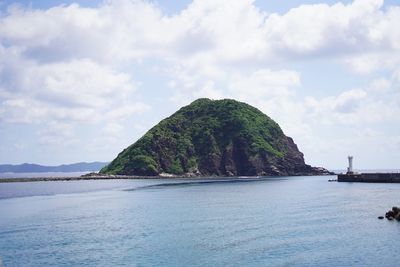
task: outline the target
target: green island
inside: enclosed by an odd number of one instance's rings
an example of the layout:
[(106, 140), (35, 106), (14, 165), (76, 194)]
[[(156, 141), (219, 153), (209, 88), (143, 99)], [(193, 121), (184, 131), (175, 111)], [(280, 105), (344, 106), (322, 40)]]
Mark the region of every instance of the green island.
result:
[(167, 175), (206, 176), (277, 176), (300, 175), (317, 175), (330, 173), (325, 169), (312, 167), (305, 164), (303, 155), (298, 149), (292, 138), (286, 136), (278, 124), (269, 117), (256, 108), (244, 103), (229, 99), (219, 100), (213, 100), (201, 98), (182, 108), (152, 128), (136, 142), (125, 149), (108, 165), (101, 169), (100, 174), (152, 176)]

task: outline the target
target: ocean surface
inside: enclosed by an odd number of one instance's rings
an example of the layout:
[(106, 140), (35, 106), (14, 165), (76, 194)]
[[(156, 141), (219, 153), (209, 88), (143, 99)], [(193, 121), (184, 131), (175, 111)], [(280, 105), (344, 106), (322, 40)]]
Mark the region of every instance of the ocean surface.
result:
[(382, 215), (394, 205), (400, 205), (400, 184), (368, 184), (327, 182), (335, 176), (318, 176), (316, 177), (274, 178), (255, 180), (230, 181), (188, 180), (138, 180), (86, 181), (18, 183), (0, 183), (0, 258), (4, 266), (319, 266), (399, 266), (399, 246), (400, 223), (396, 221), (378, 220), (377, 216)]

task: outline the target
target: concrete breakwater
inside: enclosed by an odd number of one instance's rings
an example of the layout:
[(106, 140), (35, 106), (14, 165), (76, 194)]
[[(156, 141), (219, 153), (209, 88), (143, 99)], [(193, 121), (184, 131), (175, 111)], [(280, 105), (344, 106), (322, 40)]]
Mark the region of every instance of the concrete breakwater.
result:
[(355, 182), (376, 183), (400, 183), (400, 173), (355, 173), (351, 174), (339, 174), (338, 177), (338, 182)]
[(71, 181), (92, 180), (108, 180), (129, 179), (140, 179), (140, 178), (144, 179), (147, 177), (131, 176), (119, 176), (110, 175), (106, 176), (87, 176), (65, 177), (35, 177), (13, 178), (4, 178), (0, 179), (0, 183), (6, 183), (27, 182), (38, 182), (57, 181)]

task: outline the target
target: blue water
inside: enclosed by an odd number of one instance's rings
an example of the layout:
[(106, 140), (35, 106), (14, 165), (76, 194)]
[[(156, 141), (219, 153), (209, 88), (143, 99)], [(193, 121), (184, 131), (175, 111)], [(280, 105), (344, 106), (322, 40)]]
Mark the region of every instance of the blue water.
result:
[(303, 177), (243, 182), (196, 182), (176, 180), (134, 180), (51, 182), (0, 184), (0, 256), (5, 266), (398, 266), (400, 223), (394, 221), (378, 220), (377, 216), (382, 215), (395, 204), (399, 205), (400, 184), (364, 184), (327, 182), (331, 177)]

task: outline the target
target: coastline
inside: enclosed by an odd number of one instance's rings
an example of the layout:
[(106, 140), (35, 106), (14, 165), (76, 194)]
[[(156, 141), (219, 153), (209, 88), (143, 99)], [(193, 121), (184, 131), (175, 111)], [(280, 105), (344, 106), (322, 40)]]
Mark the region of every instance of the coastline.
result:
[[(204, 180), (227, 179), (236, 180), (251, 179), (274, 178), (290, 177), (307, 176), (319, 176), (324, 175), (320, 174), (318, 175), (302, 175), (280, 176), (182, 176), (176, 175), (142, 176), (136, 176), (114, 175), (94, 175), (86, 176), (64, 177), (31, 177), (9, 178), (4, 178), (0, 179), (0, 183), (9, 183), (32, 182), (40, 182), (63, 181), (72, 181), (95, 180), (130, 180), (165, 179), (171, 179), (194, 180)], [(330, 174), (323, 174), (329, 176)]]

